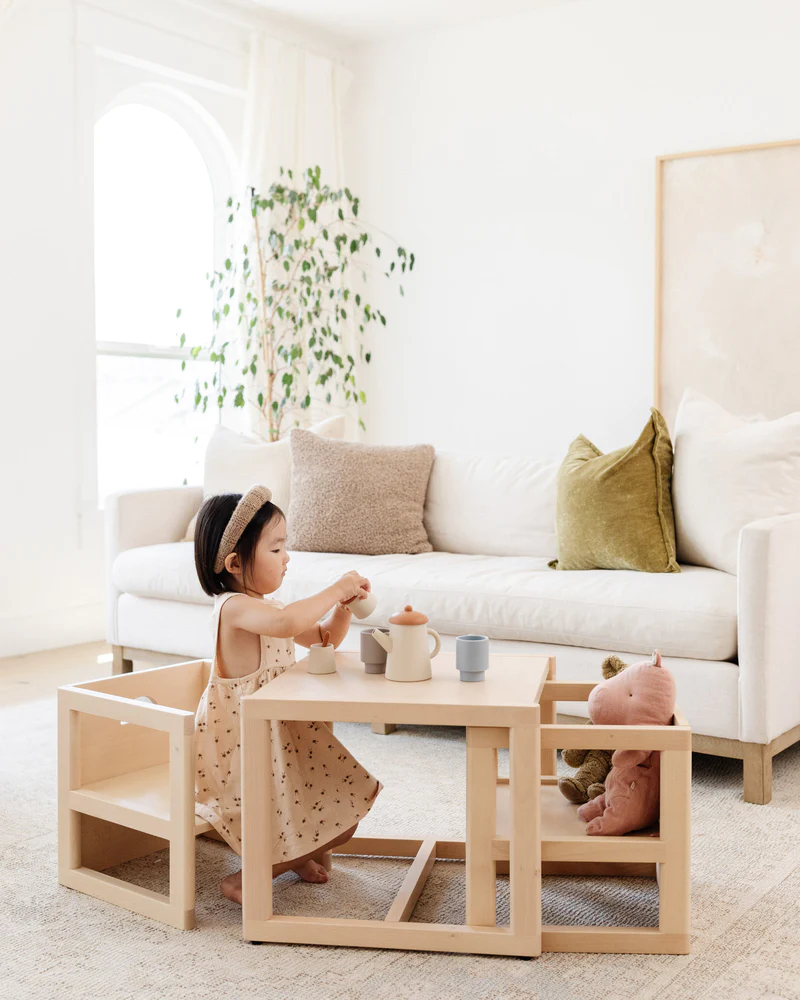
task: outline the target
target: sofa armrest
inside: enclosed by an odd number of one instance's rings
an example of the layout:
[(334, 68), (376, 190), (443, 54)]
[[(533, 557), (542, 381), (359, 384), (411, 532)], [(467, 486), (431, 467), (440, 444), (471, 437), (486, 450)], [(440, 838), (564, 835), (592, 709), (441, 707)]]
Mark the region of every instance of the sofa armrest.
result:
[(738, 571), (738, 598), (740, 741), (766, 743), (800, 724), (800, 614), (798, 610), (798, 596), (800, 592), (800, 514), (790, 514), (756, 521), (745, 526), (740, 533)]
[(180, 541), (183, 537), (190, 520), (202, 505), (203, 493), (201, 486), (185, 486), (181, 487), (120, 492), (107, 498), (105, 510), (106, 546), (108, 561), (112, 562), (118, 553), (136, 547)]
[(183, 537), (190, 520), (199, 509), (203, 500), (203, 489), (199, 486), (180, 487), (121, 492), (108, 497), (105, 507), (105, 550), (107, 585), (107, 642), (118, 645), (117, 606), (119, 594), (112, 581), (111, 570), (118, 553), (132, 548), (180, 541)]

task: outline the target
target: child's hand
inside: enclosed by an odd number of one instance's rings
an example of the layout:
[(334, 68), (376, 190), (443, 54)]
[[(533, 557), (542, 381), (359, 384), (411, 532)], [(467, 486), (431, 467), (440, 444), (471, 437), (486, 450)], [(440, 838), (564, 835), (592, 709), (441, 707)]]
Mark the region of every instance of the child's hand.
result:
[(355, 599), (365, 597), (370, 589), (370, 585), (369, 580), (355, 571), (351, 571), (343, 576), (336, 584), (338, 591), (338, 601), (342, 603), (348, 603)]

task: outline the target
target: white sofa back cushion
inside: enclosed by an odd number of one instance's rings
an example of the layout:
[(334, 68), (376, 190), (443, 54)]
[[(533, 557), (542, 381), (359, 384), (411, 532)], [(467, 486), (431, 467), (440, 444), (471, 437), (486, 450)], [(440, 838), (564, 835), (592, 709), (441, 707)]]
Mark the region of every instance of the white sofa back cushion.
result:
[(739, 533), (744, 526), (754, 521), (800, 511), (800, 413), (793, 413), (779, 419), (746, 421), (731, 414), (718, 404), (695, 390), (686, 389), (676, 417), (674, 440), (673, 500), (679, 562), (714, 568), (733, 574), (737, 573)]
[[(264, 484), (272, 490), (273, 502), (286, 513), (289, 509), (291, 474), (291, 451), (288, 437), (272, 443), (218, 426), (213, 433), (206, 450), (203, 487), (205, 496), (228, 492), (243, 493), (251, 485)], [(345, 427), (345, 417), (341, 415), (330, 418), (311, 427), (311, 431), (324, 438), (343, 439)]]
[(533, 461), (522, 457), (482, 456), (436, 451), (424, 509), (424, 524), (435, 551), (503, 556), (531, 556), (553, 559), (557, 553), (555, 529), (556, 480), (559, 464)]

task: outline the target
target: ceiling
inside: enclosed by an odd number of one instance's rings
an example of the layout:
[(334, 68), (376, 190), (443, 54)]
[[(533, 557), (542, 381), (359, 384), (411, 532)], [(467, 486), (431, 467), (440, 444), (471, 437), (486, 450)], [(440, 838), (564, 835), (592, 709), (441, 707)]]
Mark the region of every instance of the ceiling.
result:
[(251, 4), (279, 16), (282, 20), (317, 29), (346, 44), (359, 44), (429, 30), (569, 3), (576, 0), (250, 0)]

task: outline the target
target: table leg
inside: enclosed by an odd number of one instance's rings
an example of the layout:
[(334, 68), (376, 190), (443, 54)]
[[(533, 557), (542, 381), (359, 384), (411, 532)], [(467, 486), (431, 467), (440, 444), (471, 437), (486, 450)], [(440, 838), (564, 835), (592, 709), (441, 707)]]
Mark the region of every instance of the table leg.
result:
[(687, 749), (661, 752), (661, 771), (660, 836), (666, 847), (666, 859), (659, 866), (659, 929), (664, 933), (682, 937), (685, 943), (685, 953), (688, 953), (691, 926), (690, 863), (691, 830), (691, 754)]
[(541, 868), (540, 783), (540, 728), (536, 725), (510, 728), (509, 745), (510, 779), (509, 783), (510, 805), (509, 871), (510, 877), (510, 925), (512, 933), (526, 949), (519, 954), (537, 955), (541, 953)]
[(273, 913), (272, 902), (272, 765), (271, 724), (269, 720), (248, 717), (246, 709), (247, 702), (243, 700), (242, 747), (243, 916), (244, 935), (246, 939), (248, 922), (269, 920)]
[(470, 735), (473, 728), (467, 727), (467, 789), (466, 876), (466, 924), (472, 926), (496, 926), (496, 864), (492, 857), (492, 842), (496, 835), (497, 748), (470, 746)]
[[(540, 750), (541, 762), (541, 774), (553, 776), (557, 774), (557, 748)], [(553, 701), (543, 701), (540, 705), (540, 720), (542, 724), (557, 724), (557, 703)], [(547, 680), (556, 680), (556, 657), (549, 657)]]

